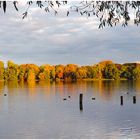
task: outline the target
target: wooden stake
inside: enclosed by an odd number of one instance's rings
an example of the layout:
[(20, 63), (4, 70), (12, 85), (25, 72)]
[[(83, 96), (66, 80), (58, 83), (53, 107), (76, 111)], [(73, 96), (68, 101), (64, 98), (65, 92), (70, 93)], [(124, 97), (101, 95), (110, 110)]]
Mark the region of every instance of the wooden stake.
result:
[(133, 96), (133, 104), (136, 104), (136, 96)]
[(120, 96), (120, 105), (123, 105), (123, 96)]
[(79, 97), (79, 108), (82, 112), (83, 108), (83, 94), (80, 94)]

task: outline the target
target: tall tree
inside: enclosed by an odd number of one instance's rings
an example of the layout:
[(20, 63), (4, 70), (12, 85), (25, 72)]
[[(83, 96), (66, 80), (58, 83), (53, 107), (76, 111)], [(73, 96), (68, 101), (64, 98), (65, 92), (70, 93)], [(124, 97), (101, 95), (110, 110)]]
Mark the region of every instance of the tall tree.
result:
[(107, 64), (104, 71), (104, 75), (106, 79), (119, 79), (120, 78), (120, 74), (119, 71), (115, 65), (116, 64)]
[(8, 61), (7, 64), (8, 66), (6, 72), (7, 76), (6, 76), (8, 80), (18, 80), (18, 78), (19, 70), (18, 65), (11, 61)]
[(3, 61), (0, 61), (0, 80), (4, 80), (4, 65)]
[(140, 79), (140, 67), (137, 67), (133, 69), (133, 79), (137, 79), (136, 80)]

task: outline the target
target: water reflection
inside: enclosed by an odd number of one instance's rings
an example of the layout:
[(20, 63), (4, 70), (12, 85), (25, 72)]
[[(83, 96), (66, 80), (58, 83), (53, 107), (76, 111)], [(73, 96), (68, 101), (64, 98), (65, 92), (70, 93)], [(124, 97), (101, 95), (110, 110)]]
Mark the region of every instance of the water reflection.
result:
[(95, 96), (99, 97), (100, 99), (108, 101), (115, 97), (115, 96), (119, 94), (121, 97), (121, 95), (129, 93), (130, 95), (133, 91), (133, 95), (134, 94), (140, 95), (140, 81), (89, 81), (91, 82), (83, 81), (75, 83), (70, 83), (58, 82), (60, 83), (42, 81), (38, 82), (32, 82), (32, 81), (27, 83), (25, 82), (10, 81), (4, 84), (4, 82), (0, 82), (0, 93), (6, 92), (11, 96), (15, 93), (19, 94), (22, 92), (26, 91), (28, 95), (32, 98), (35, 98), (36, 94), (38, 94), (38, 91), (48, 97), (58, 95), (61, 97), (68, 96), (66, 95), (76, 96), (80, 93), (86, 94), (92, 94)]
[(0, 81), (0, 95), (3, 91), (4, 87), (4, 81)]
[[(140, 137), (140, 122), (139, 124), (140, 110), (139, 96), (140, 90), (140, 82), (138, 81), (82, 81), (74, 83), (68, 83), (58, 82), (60, 83), (42, 81), (38, 82), (14, 82), (10, 81), (6, 83), (2, 82), (0, 84), (0, 138), (136, 138)], [(81, 92), (83, 95), (83, 102), (79, 102), (79, 95)], [(121, 101), (120, 96), (123, 96), (123, 106), (120, 105)], [(8, 94), (8, 96), (4, 96), (4, 92)], [(68, 100), (63, 101), (64, 97)], [(137, 104), (132, 104), (135, 102)]]

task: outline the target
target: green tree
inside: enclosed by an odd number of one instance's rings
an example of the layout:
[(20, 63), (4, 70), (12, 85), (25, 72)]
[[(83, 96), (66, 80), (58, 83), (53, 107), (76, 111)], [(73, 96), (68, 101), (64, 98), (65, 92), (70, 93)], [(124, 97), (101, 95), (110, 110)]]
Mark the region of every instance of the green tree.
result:
[(91, 71), (92, 77), (92, 78), (99, 79), (100, 76), (99, 65), (94, 65), (92, 68), (92, 73)]
[(104, 77), (108, 79), (119, 79), (120, 77), (119, 71), (115, 65), (116, 64), (107, 64), (104, 71)]
[(135, 67), (137, 68), (133, 69), (133, 79), (139, 80), (140, 78), (140, 67)]
[(121, 70), (120, 68), (121, 78), (125, 78), (130, 80), (133, 79), (133, 72), (134, 66), (133, 68), (130, 64), (130, 66), (122, 65)]
[(87, 78), (87, 71), (86, 67), (82, 66), (80, 68), (79, 66), (76, 72), (76, 75), (77, 79), (83, 79)]

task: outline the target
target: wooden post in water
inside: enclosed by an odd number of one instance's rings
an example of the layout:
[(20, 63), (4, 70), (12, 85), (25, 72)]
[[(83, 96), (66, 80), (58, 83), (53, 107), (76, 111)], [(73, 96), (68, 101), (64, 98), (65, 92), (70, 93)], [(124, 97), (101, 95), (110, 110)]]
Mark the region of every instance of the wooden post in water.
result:
[(133, 104), (136, 104), (136, 96), (133, 96)]
[(83, 96), (82, 92), (79, 96), (79, 108), (82, 112), (83, 108)]
[(123, 105), (123, 96), (120, 96), (120, 105)]

